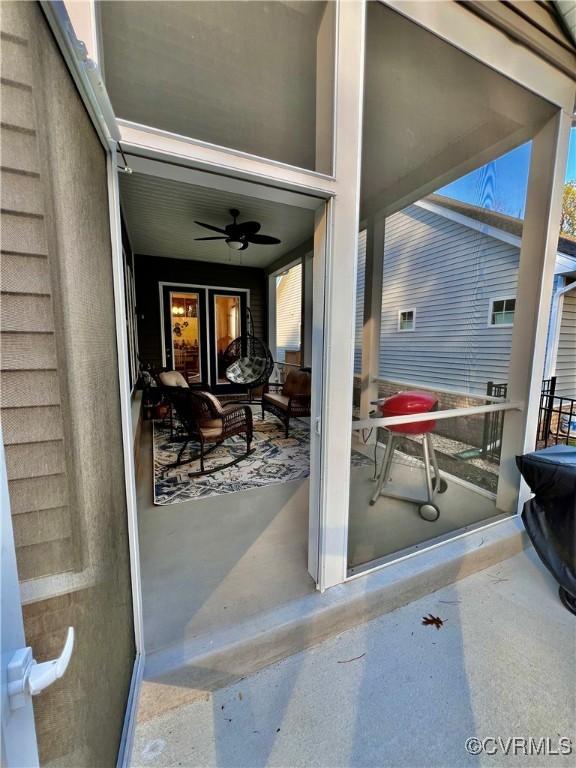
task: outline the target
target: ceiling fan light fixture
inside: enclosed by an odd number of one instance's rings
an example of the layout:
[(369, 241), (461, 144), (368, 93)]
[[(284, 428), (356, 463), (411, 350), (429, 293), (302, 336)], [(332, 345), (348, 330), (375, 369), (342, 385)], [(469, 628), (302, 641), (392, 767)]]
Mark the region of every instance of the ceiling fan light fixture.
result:
[(199, 221), (195, 221), (196, 224), (220, 235), (219, 237), (213, 235), (194, 239), (196, 240), (209, 241), (216, 240), (224, 240), (231, 250), (246, 250), (251, 244), (262, 245), (274, 245), (278, 244), (282, 241), (275, 237), (260, 234), (261, 224), (256, 221), (247, 221), (238, 223), (237, 219), (240, 214), (237, 209), (230, 209), (230, 213), (233, 219), (232, 223), (225, 226), (224, 228), (205, 223)]

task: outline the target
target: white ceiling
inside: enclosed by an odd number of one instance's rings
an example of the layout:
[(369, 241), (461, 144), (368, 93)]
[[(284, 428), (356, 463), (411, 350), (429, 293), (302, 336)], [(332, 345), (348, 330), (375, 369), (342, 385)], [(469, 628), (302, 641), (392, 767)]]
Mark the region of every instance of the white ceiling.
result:
[[(119, 175), (122, 207), (134, 252), (147, 255), (235, 264), (265, 268), (312, 237), (314, 224), (314, 212), (306, 209), (194, 185), (169, 179), (164, 179), (139, 173)], [(240, 212), (239, 221), (256, 220), (262, 224), (261, 233), (280, 238), (281, 244), (268, 246), (251, 244), (244, 252), (232, 251), (224, 241), (209, 241), (195, 242), (194, 238), (217, 235), (195, 224), (197, 220), (220, 227), (232, 222), (229, 208), (237, 208)]]

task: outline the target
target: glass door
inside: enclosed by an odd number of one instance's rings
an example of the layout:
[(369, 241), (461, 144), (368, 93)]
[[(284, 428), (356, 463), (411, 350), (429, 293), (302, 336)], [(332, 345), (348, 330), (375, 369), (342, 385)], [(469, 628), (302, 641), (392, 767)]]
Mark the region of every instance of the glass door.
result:
[(247, 300), (245, 291), (239, 291), (215, 289), (209, 291), (208, 298), (209, 314), (209, 322), (211, 385), (216, 392), (232, 392), (239, 391), (239, 387), (233, 385), (226, 378), (224, 359), (224, 353), (232, 341), (246, 333)]
[(209, 381), (206, 342), (205, 291), (201, 289), (191, 289), (174, 286), (163, 286), (164, 343), (165, 363), (167, 368), (179, 371), (190, 385), (207, 385)]

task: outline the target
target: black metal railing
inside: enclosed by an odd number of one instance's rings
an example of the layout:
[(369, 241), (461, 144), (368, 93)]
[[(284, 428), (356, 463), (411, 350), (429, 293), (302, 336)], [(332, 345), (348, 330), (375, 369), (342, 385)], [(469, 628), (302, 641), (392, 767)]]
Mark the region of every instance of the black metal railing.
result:
[[(576, 399), (556, 394), (556, 376), (543, 380), (542, 385), (539, 406), (536, 448), (539, 449), (558, 444), (576, 445)], [(482, 447), (482, 457), (495, 461), (500, 460), (501, 441), (504, 418), (504, 412), (487, 413), (484, 420)], [(486, 396), (506, 398), (507, 394), (507, 384), (496, 384), (487, 382)]]
[(537, 448), (543, 448), (557, 444), (576, 445), (576, 399), (568, 397), (556, 395), (556, 376), (549, 379), (544, 380), (540, 400), (537, 439)]
[[(484, 420), (482, 447), (481, 456), (490, 460), (499, 461), (501, 448), (501, 441), (504, 419), (504, 411), (486, 414)], [(486, 394), (489, 397), (505, 398), (507, 394), (507, 383), (497, 384), (490, 381), (487, 384)], [(488, 404), (493, 401), (487, 401)]]

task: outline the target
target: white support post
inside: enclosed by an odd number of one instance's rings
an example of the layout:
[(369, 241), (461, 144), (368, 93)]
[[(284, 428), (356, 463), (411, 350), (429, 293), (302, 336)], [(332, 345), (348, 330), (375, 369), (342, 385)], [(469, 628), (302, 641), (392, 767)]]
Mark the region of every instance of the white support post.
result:
[(302, 259), (302, 304), (301, 327), (301, 365), (305, 367), (312, 367), (312, 337), (313, 315), (313, 262), (314, 254), (311, 252), (304, 255)]
[(508, 412), (505, 418), (502, 440), (500, 469), (496, 504), (501, 511), (514, 512), (518, 503), (517, 494), (519, 480), (514, 456), (535, 449), (541, 386), (545, 357), (545, 350), (560, 223), (561, 203), (571, 121), (571, 115), (559, 110), (544, 126), (533, 140), (519, 268), (514, 325), (508, 382), (508, 400), (524, 401), (524, 412)]
[(276, 342), (277, 338), (276, 317), (277, 304), (276, 299), (276, 277), (273, 275), (268, 275), (267, 278), (268, 303), (267, 301), (268, 313), (268, 322), (267, 326), (268, 336), (268, 344), (273, 360), (277, 361), (277, 349)]
[(371, 404), (378, 396), (378, 386), (381, 316), (383, 277), (385, 222), (384, 216), (369, 218), (367, 224), (366, 258), (365, 273), (364, 298), (364, 311), (362, 345), (361, 389), (360, 400), (360, 419), (367, 419), (371, 408)]
[(347, 554), (351, 442), (356, 264), (358, 241), (364, 51), (365, 2), (338, 2), (337, 69), (338, 74), (335, 95), (336, 127), (336, 194), (326, 206), (327, 231), (324, 330), (324, 376), (321, 407), (322, 461), (318, 573), (318, 585), (321, 590), (345, 581), (347, 573)]

